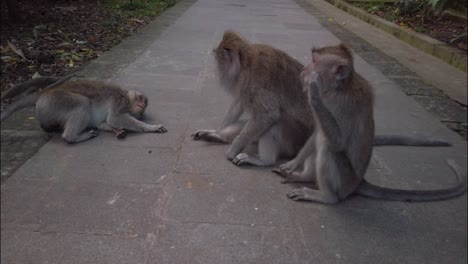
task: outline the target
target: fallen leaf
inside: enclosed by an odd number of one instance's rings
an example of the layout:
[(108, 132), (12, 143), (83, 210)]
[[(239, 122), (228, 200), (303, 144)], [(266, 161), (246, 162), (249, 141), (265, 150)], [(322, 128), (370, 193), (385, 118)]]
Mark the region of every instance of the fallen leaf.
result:
[(29, 120), (34, 120), (36, 118), (34, 117), (28, 117)]
[(18, 55), (25, 60), (27, 60), (23, 53), (21, 49), (16, 48), (10, 41), (7, 41), (8, 45), (11, 49), (14, 52)]
[(32, 79), (34, 79), (42, 76), (37, 72), (36, 71), (32, 77)]
[(70, 58), (69, 65), (67, 66), (72, 67), (74, 66), (74, 61), (71, 59)]
[(74, 45), (72, 43), (66, 42), (64, 42), (59, 44), (58, 43), (57, 48), (66, 49), (64, 50), (69, 50), (74, 48)]
[(142, 20), (137, 19), (133, 18), (128, 19), (131, 21), (132, 21), (142, 24), (144, 24), (144, 21)]

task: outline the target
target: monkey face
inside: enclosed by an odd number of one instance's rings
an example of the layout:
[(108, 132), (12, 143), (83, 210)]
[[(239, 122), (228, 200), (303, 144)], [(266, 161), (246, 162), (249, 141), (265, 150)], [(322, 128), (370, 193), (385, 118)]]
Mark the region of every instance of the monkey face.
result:
[(148, 102), (148, 100), (146, 96), (140, 92), (135, 90), (131, 90), (133, 91), (129, 91), (129, 97), (131, 104), (131, 108), (130, 110), (132, 115), (138, 118), (142, 116), (146, 109)]
[(341, 86), (341, 84), (344, 80), (348, 79), (351, 74), (352, 69), (349, 64), (349, 61), (337, 55), (333, 54), (323, 54), (312, 50), (312, 62), (304, 68), (300, 75), (303, 85), (305, 91), (312, 84), (317, 84), (323, 89), (335, 89)]

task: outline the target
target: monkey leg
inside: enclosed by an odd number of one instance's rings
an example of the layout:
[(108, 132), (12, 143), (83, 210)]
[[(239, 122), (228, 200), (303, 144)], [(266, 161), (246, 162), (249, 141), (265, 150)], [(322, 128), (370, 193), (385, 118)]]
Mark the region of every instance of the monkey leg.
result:
[(90, 110), (85, 107), (77, 108), (70, 113), (66, 121), (64, 126), (64, 130), (62, 134), (62, 138), (69, 143), (76, 143), (84, 141), (92, 138), (97, 136), (98, 132), (95, 130), (91, 130), (85, 131), (89, 124), (91, 119), (90, 114)]
[(295, 158), (285, 163), (284, 163), (279, 166), (279, 172), (283, 172), (287, 174), (291, 174), (296, 170), (302, 165), (305, 165), (305, 162), (307, 158), (311, 156), (315, 157), (317, 135), (315, 131), (314, 134), (310, 136)]
[(290, 199), (297, 201), (308, 201), (326, 204), (335, 204), (339, 202), (338, 192), (340, 191), (341, 186), (338, 185), (341, 184), (340, 178), (342, 178), (341, 172), (337, 165), (338, 165), (335, 161), (334, 153), (330, 152), (327, 147), (322, 146), (316, 157), (316, 170), (318, 190), (307, 188), (303, 188), (294, 190), (287, 195)]
[(281, 144), (287, 144), (287, 142), (281, 142), (279, 138), (280, 134), (280, 129), (277, 124), (269, 129), (266, 133), (261, 136), (258, 141), (258, 151), (259, 157), (254, 157), (249, 155), (245, 153), (241, 153), (236, 156), (232, 161), (236, 166), (248, 165), (264, 167), (273, 166), (277, 161), (283, 148), (282, 148)]

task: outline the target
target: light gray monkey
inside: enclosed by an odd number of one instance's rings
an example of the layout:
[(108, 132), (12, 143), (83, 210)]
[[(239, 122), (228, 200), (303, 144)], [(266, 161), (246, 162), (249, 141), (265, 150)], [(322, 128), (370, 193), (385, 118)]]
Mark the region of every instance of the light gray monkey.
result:
[(41, 127), (48, 132), (63, 131), (62, 138), (69, 143), (77, 143), (97, 136), (96, 128), (105, 131), (113, 131), (118, 138), (125, 137), (125, 131), (164, 133), (168, 131), (161, 125), (151, 125), (140, 121), (148, 103), (148, 99), (141, 92), (134, 90), (127, 91), (118, 86), (101, 82), (81, 80), (64, 82), (64, 79), (54, 80), (42, 83), (49, 86), (41, 90), (39, 84), (35, 83), (39, 90), (31, 93), (13, 103), (1, 113), (2, 121), (16, 110), (30, 106), (36, 106), (36, 117)]
[[(319, 190), (304, 188), (294, 190), (287, 196), (294, 200), (302, 200), (328, 204), (333, 204), (343, 200), (353, 193), (374, 198), (404, 201), (427, 201), (447, 199), (462, 195), (466, 190), (466, 176), (461, 176), (461, 169), (451, 160), (447, 161), (449, 165), (460, 179), (459, 184), (452, 188), (428, 191), (416, 190), (403, 190), (384, 188), (371, 184), (364, 179), (371, 157), (373, 145), (374, 132), (374, 119), (373, 114), (374, 98), (372, 87), (362, 76), (355, 72), (350, 50), (342, 44), (312, 51), (312, 61), (301, 73), (301, 78), (308, 93), (310, 106), (314, 114), (316, 125), (316, 130), (296, 158), (275, 172), (285, 177), (285, 182), (315, 182)], [(302, 163), (304, 168), (302, 172), (296, 171), (297, 165)]]
[[(250, 44), (237, 33), (230, 31), (226, 31), (221, 42), (214, 51), (221, 83), (232, 96), (233, 100), (221, 125), (218, 130), (201, 129), (192, 134), (193, 139), (221, 143), (232, 143), (226, 154), (229, 160), (238, 165), (270, 166), (275, 164), (280, 157), (289, 158), (295, 157), (303, 145), (310, 136), (314, 128), (313, 116), (310, 110), (299, 78), (303, 65), (285, 53), (268, 45), (258, 44)], [(374, 140), (374, 145), (414, 145), (449, 146), (446, 142), (435, 140), (417, 139), (401, 136), (377, 136)], [(241, 153), (248, 144), (258, 142), (259, 157), (250, 156), (245, 153)], [(242, 122), (240, 118), (245, 111), (249, 116), (247, 120)]]
[[(222, 40), (214, 52), (222, 84), (233, 97), (234, 99), (219, 130), (200, 130), (192, 134), (193, 140), (202, 140), (223, 143), (232, 143), (226, 153), (227, 158), (237, 165), (272, 166), (280, 156), (294, 157), (305, 142), (313, 130), (313, 117), (311, 111), (303, 111), (308, 107), (307, 99), (303, 95), (301, 83), (298, 77), (303, 66), (297, 61), (283, 52), (267, 45), (251, 44), (246, 41), (237, 33), (230, 31), (226, 31)], [(251, 156), (242, 152), (246, 146), (254, 142), (258, 142), (259, 157)], [(244, 111), (248, 113), (249, 117), (245, 122), (239, 120)]]

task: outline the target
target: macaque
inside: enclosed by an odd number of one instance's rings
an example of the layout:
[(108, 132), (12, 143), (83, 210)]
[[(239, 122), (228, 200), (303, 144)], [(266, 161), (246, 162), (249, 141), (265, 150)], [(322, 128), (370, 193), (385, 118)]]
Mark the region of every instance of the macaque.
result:
[[(285, 178), (285, 182), (315, 182), (319, 189), (311, 189), (307, 188), (297, 189), (288, 194), (289, 199), (309, 201), (326, 204), (334, 204), (344, 200), (353, 193), (373, 198), (402, 201), (428, 201), (448, 199), (462, 195), (466, 190), (466, 176), (461, 176), (461, 169), (450, 159), (447, 164), (453, 169), (460, 180), (459, 184), (452, 188), (426, 191), (418, 190), (401, 190), (379, 187), (368, 182), (364, 179), (371, 157), (375, 130), (373, 110), (374, 102), (374, 94), (371, 86), (362, 76), (355, 71), (351, 53), (347, 47), (342, 44), (341, 45), (312, 50), (312, 62), (301, 72), (300, 76), (308, 96), (308, 100), (314, 116), (315, 126), (314, 132), (296, 158), (280, 167), (276, 172)], [(299, 166), (303, 167), (303, 171), (296, 171)]]
[(117, 138), (125, 137), (126, 131), (166, 133), (166, 128), (161, 125), (153, 125), (145, 123), (140, 120), (148, 104), (148, 99), (141, 92), (134, 90), (125, 90), (118, 86), (101, 82), (81, 80), (64, 82), (59, 80), (45, 82), (46, 88), (33, 91), (12, 104), (1, 113), (1, 121), (19, 109), (36, 105), (36, 117), (41, 127), (48, 132), (63, 131), (62, 138), (69, 143), (78, 143), (92, 138), (98, 135), (96, 128), (100, 130), (114, 132)]

